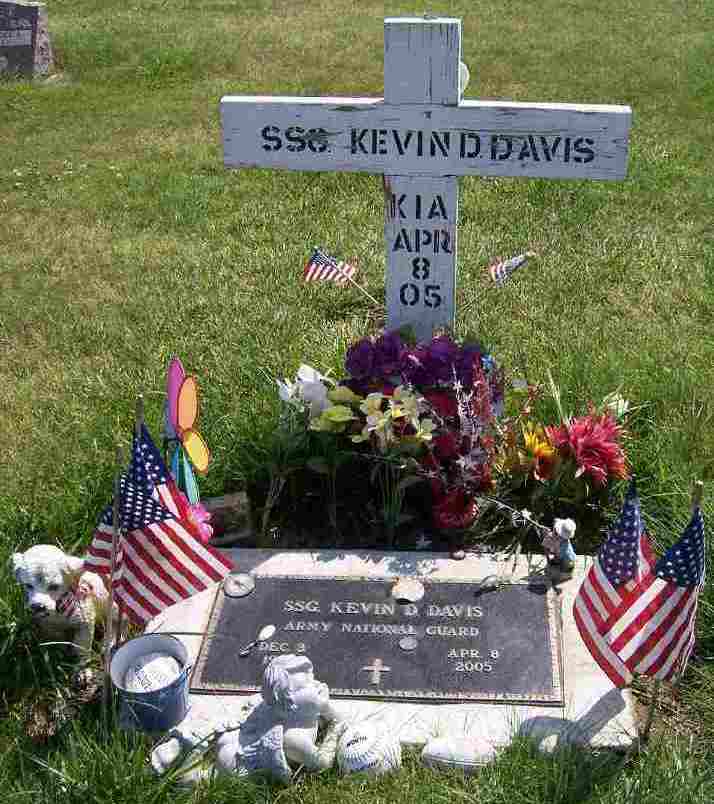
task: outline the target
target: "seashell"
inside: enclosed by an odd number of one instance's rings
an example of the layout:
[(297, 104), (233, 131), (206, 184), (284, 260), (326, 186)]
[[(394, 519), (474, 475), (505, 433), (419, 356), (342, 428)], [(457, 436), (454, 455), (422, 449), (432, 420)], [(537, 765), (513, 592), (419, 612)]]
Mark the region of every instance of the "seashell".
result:
[(340, 738), (337, 749), (337, 763), (341, 773), (363, 772), (375, 776), (400, 767), (401, 763), (401, 745), (398, 739), (383, 732), (379, 732), (375, 726), (368, 722), (362, 722), (347, 727)]
[(425, 591), (424, 586), (418, 579), (409, 577), (398, 578), (397, 582), (393, 587), (391, 593), (392, 598), (399, 603), (415, 603), (423, 598)]
[(474, 772), (495, 758), (496, 750), (491, 743), (480, 737), (464, 735), (457, 737), (447, 737), (435, 738), (428, 742), (424, 748), (421, 755), (422, 761), (426, 766), (436, 768), (454, 768), (462, 771), (467, 775)]

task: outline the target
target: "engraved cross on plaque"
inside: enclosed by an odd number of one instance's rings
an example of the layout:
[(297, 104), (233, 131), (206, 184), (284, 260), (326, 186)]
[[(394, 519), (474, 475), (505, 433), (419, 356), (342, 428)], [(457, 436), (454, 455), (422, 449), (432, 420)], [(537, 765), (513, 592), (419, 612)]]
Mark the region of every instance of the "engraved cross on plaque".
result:
[(627, 106), (462, 100), (464, 79), (461, 70), (461, 20), (453, 18), (387, 18), (384, 22), (384, 98), (227, 96), (221, 100), (225, 165), (229, 167), (267, 167), (314, 171), (359, 171), (385, 175), (386, 304), (388, 329), (411, 325), (420, 340), (428, 339), (436, 327), (454, 327), (457, 247), (458, 176), (466, 175), (618, 180), (625, 176), (631, 110)]
[(384, 665), (380, 658), (372, 659), (372, 665), (361, 668), (361, 671), (371, 671), (370, 682), (375, 685), (379, 685), (381, 682), (381, 674), (384, 672), (391, 672), (391, 668)]

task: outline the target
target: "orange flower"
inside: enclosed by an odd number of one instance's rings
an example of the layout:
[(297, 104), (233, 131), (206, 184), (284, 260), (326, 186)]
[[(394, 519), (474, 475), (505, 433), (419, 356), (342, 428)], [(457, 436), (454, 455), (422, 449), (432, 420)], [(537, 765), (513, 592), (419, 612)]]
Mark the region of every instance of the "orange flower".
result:
[(544, 481), (553, 478), (558, 461), (558, 455), (550, 442), (542, 425), (535, 425), (530, 422), (522, 429), (526, 454), (525, 456), (527, 465), (537, 480)]

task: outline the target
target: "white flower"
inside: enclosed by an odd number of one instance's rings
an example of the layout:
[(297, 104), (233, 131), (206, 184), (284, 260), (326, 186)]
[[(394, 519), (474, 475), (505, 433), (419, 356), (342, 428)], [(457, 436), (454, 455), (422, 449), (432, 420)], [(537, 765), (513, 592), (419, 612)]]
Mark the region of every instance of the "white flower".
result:
[(308, 408), (311, 420), (319, 417), (331, 404), (328, 398), (328, 389), (326, 384), (328, 380), (315, 369), (303, 363), (299, 368), (294, 383), (287, 379), (276, 381), (279, 397), (285, 403), (301, 409)]
[(321, 383), (302, 383), (300, 386), (300, 394), (305, 403), (309, 406), (310, 415), (310, 419), (318, 417), (331, 405), (327, 395), (327, 387)]
[(309, 408), (309, 414), (311, 419), (319, 417), (323, 411), (330, 407), (331, 403), (328, 398), (328, 389), (326, 383), (326, 378), (315, 369), (308, 365), (302, 364), (299, 368), (296, 378), (296, 384), (299, 390), (298, 392), (300, 397)]
[(326, 378), (315, 369), (307, 364), (301, 364), (296, 375), (296, 382), (301, 383), (315, 383), (324, 381)]
[(476, 467), (476, 462), (471, 456), (467, 455), (461, 455), (456, 461), (457, 464), (462, 471), (465, 472), (469, 471)]
[(279, 396), (282, 401), (288, 404), (299, 404), (299, 400), (297, 398), (297, 386), (286, 378), (284, 381), (276, 380)]

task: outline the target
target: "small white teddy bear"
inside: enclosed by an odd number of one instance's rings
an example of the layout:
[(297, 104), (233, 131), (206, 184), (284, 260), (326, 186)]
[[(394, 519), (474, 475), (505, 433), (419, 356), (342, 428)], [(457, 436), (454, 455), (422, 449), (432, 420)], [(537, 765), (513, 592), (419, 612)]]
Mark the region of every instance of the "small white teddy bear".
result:
[(575, 566), (576, 554), (572, 544), (576, 529), (576, 523), (570, 518), (563, 519), (555, 518), (552, 529), (543, 540), (543, 545), (549, 557), (549, 564), (560, 571), (562, 575), (572, 575)]
[(22, 553), (14, 553), (10, 561), (14, 576), (24, 589), (26, 604), (46, 641), (67, 641), (76, 655), (85, 658), (89, 656), (96, 622), (105, 620), (108, 595), (104, 582), (98, 574), (84, 571), (84, 559), (66, 554), (60, 548), (50, 545), (37, 545)]

